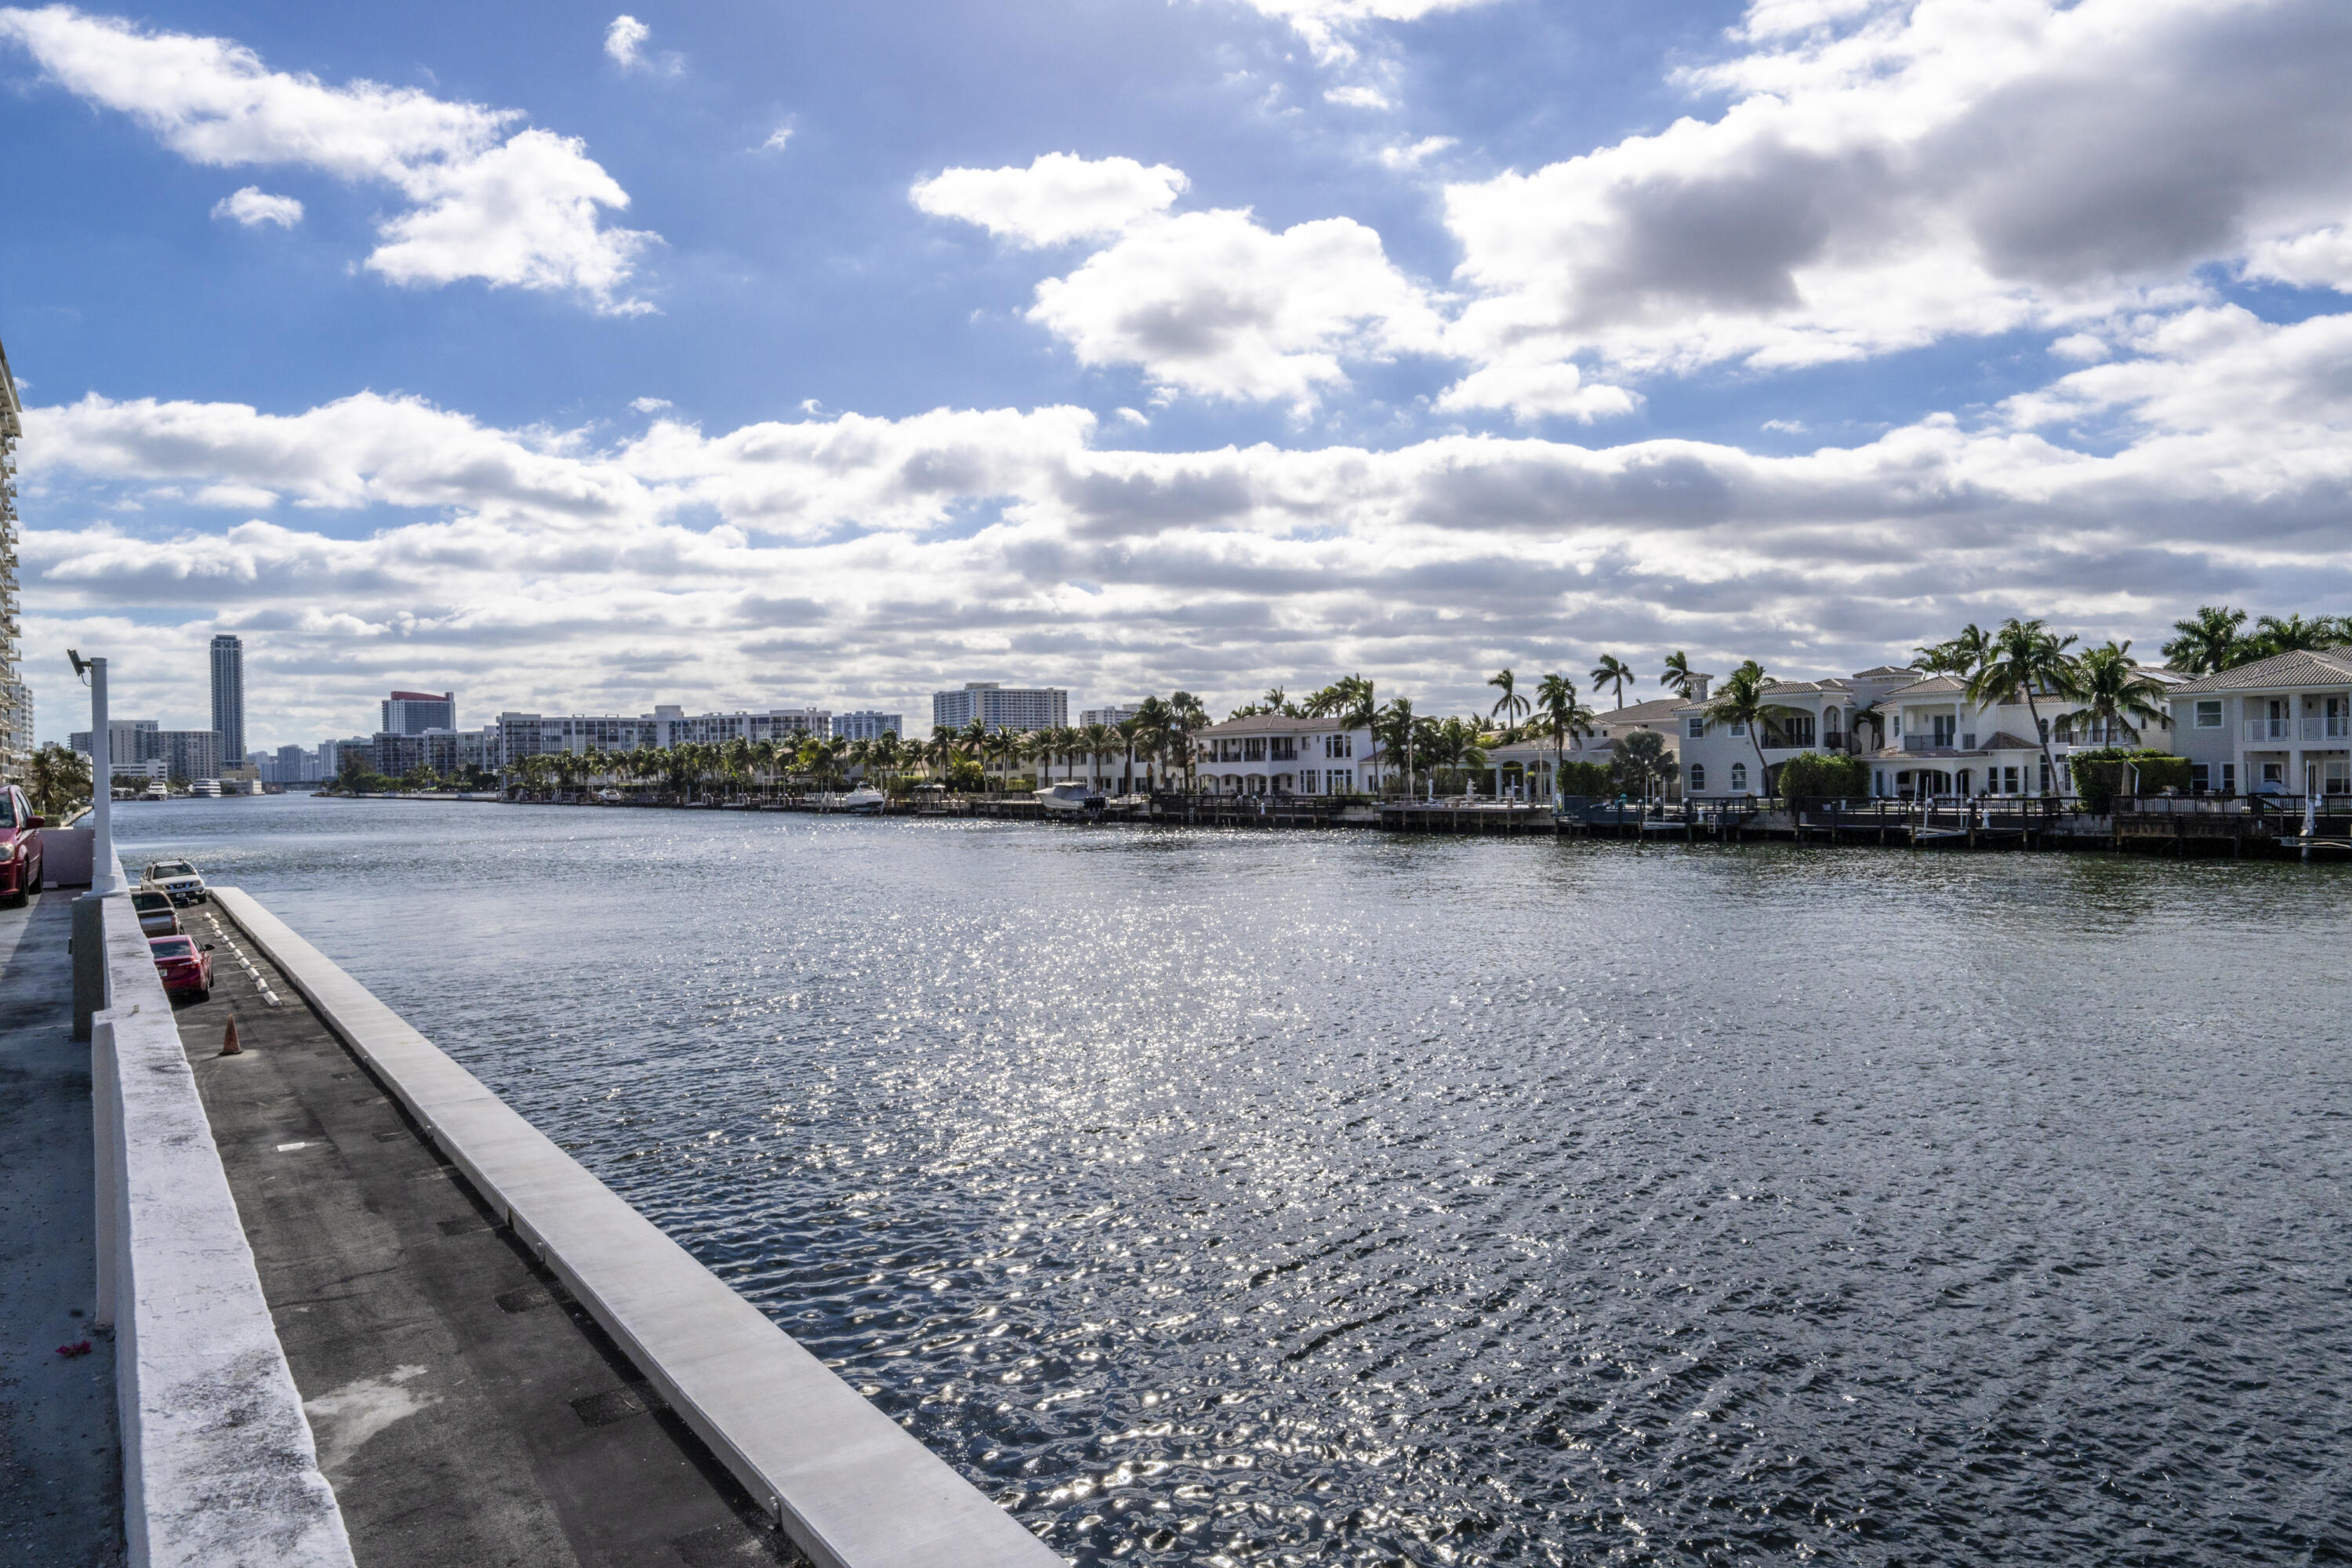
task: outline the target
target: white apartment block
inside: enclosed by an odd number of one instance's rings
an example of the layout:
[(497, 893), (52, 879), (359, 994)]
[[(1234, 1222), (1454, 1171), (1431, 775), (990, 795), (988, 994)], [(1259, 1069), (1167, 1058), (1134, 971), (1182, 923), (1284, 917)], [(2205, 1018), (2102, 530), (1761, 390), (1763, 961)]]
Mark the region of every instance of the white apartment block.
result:
[(509, 765), (527, 756), (562, 752), (628, 752), (645, 746), (662, 748), (683, 743), (719, 745), (734, 740), (796, 742), (808, 735), (831, 736), (833, 717), (829, 710), (809, 708), (688, 715), (680, 705), (657, 705), (653, 713), (635, 716), (597, 715), (548, 716), (535, 713), (502, 712), (498, 724), (500, 765)]
[(395, 690), (382, 702), (379, 731), (400, 735), (418, 735), (432, 730), (456, 731), (454, 692), (436, 694)]
[(1367, 792), (1375, 788), (1373, 743), (1368, 730), (1346, 728), (1339, 720), (1262, 714), (1235, 719), (1193, 731), (1195, 777), (1203, 792), (1251, 795), (1324, 795)]
[(976, 720), (990, 730), (1024, 731), (1068, 725), (1067, 693), (1066, 689), (1008, 688), (994, 682), (968, 682), (960, 689), (938, 691), (933, 695), (933, 728), (964, 729)]
[(1081, 726), (1089, 727), (1098, 724), (1108, 727), (1113, 727), (1137, 715), (1140, 710), (1139, 704), (1128, 704), (1085, 710), (1081, 712), (1080, 721)]
[(2200, 793), (2232, 794), (2341, 795), (2352, 790), (2352, 649), (2293, 651), (2181, 683), (2171, 693), (2174, 748), (2189, 761), (2191, 788)]
[(871, 742), (885, 733), (905, 737), (903, 715), (875, 710), (857, 710), (834, 715), (831, 721), (831, 735), (834, 740)]

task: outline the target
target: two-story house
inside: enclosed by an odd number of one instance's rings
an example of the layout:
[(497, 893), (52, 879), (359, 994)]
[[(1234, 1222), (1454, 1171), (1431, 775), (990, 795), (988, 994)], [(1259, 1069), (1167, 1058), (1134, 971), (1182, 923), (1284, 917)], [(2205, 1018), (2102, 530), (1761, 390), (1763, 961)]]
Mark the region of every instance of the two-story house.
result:
[(2342, 795), (2352, 789), (2352, 648), (2293, 651), (2181, 683), (2171, 691), (2174, 748), (2189, 760), (2191, 788), (2200, 793), (2235, 794)]
[[(1881, 700), (1887, 724), (1886, 745), (1871, 755), (1874, 795), (1883, 797), (2063, 795), (2074, 792), (2068, 760), (2077, 752), (2118, 746), (2167, 750), (2166, 737), (2118, 722), (2112, 727), (2070, 718), (2075, 704), (2065, 697), (2038, 691), (2031, 704), (2018, 692), (1997, 703), (1978, 703), (1968, 698), (1965, 679), (1949, 673), (1932, 676), (1895, 690)], [(2179, 679), (2173, 672), (2140, 666), (2141, 673), (2167, 683)]]
[(1788, 760), (1803, 753), (1865, 754), (1886, 744), (1883, 704), (1890, 693), (1918, 683), (1916, 670), (1879, 666), (1847, 677), (1813, 681), (1768, 680), (1765, 700), (1779, 711), (1764, 720), (1759, 735), (1750, 736), (1748, 726), (1711, 720), (1702, 700), (1676, 707), (1683, 793), (1691, 798), (1773, 795), (1780, 769)]
[(1227, 721), (1193, 732), (1194, 765), (1200, 789), (1222, 794), (1322, 795), (1368, 792), (1375, 788), (1373, 746), (1368, 731), (1348, 728), (1337, 719), (1261, 714)]

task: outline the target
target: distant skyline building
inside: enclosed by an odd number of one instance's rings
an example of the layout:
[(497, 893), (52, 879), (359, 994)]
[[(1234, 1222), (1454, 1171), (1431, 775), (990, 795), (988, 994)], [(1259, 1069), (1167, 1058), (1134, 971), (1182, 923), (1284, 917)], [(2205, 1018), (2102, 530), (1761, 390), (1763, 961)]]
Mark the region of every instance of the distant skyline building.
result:
[[(160, 722), (152, 719), (110, 719), (109, 730), (111, 742), (110, 765), (116, 770), (130, 770), (161, 756)], [(68, 742), (69, 749), (86, 756), (94, 756), (91, 745), (91, 731), (70, 731)]]
[(1061, 689), (1006, 688), (996, 682), (967, 682), (961, 689), (936, 691), (933, 700), (933, 728), (966, 728), (976, 719), (990, 730), (1030, 731), (1067, 725), (1067, 691)]
[(380, 732), (406, 736), (420, 735), (430, 730), (456, 730), (454, 692), (437, 694), (394, 690), (381, 704)]
[(1097, 724), (1114, 726), (1136, 715), (1139, 710), (1139, 704), (1113, 706), (1082, 710), (1081, 724), (1088, 727)]
[(662, 748), (683, 743), (719, 745), (734, 740), (778, 742), (833, 734), (831, 711), (814, 708), (687, 714), (681, 705), (659, 704), (649, 715), (551, 715), (512, 711), (501, 713), (497, 723), (499, 767), (509, 766), (528, 756), (555, 752), (624, 752), (645, 746)]
[(241, 639), (232, 635), (215, 635), (210, 645), (212, 714), (213, 732), (218, 736), (214, 773), (177, 775), (192, 777), (217, 777), (218, 758), (245, 759), (247, 752), (245, 721), (245, 681)]
[(164, 761), (167, 777), (193, 782), (219, 779), (222, 770), (222, 755), (217, 731), (160, 731), (156, 732), (157, 754)]
[(875, 710), (859, 710), (835, 715), (832, 721), (832, 738), (843, 741), (873, 741), (885, 732), (904, 738), (903, 715)]

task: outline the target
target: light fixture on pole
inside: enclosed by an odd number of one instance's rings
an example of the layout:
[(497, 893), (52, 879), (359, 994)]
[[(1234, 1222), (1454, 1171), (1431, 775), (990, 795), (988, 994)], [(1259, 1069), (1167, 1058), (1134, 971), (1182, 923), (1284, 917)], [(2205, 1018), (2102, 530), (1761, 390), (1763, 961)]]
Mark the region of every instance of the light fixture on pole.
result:
[(107, 660), (103, 656), (84, 659), (75, 648), (68, 651), (76, 676), (87, 681), (91, 692), (91, 814), (93, 832), (92, 891), (100, 896), (124, 890), (125, 884), (114, 855), (110, 828), (111, 779), (111, 742), (107, 681)]

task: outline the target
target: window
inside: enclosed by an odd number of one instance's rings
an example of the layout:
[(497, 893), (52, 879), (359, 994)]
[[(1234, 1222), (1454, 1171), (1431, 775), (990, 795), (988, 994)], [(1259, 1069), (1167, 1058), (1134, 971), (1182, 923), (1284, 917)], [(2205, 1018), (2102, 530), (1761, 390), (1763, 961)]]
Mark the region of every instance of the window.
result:
[(2195, 705), (2195, 727), (2200, 729), (2219, 729), (2222, 727), (2222, 702), (2219, 700), (2199, 700)]
[(2233, 763), (2225, 763), (2221, 765), (2221, 790), (2223, 795), (2234, 795), (2237, 787)]
[(2051, 770), (2048, 763), (2037, 763), (2039, 773), (2039, 793), (2046, 795), (2051, 793)]
[(1352, 757), (1352, 736), (1346, 734), (1325, 736), (1323, 753), (1326, 759), (1341, 759)]
[(1271, 739), (1271, 758), (1276, 761), (1295, 761), (1297, 754), (1297, 742), (1294, 737), (1279, 736)]
[(1733, 793), (1744, 793), (1747, 789), (1747, 765), (1743, 763), (1736, 763), (1731, 766), (1730, 778), (1730, 787)]
[(1687, 787), (1690, 793), (1695, 794), (1702, 793), (1706, 787), (1706, 772), (1703, 764), (1694, 763), (1689, 767)]
[(1825, 709), (1822, 718), (1823, 730), (1827, 734), (1834, 736), (1841, 732), (1843, 727), (1842, 710), (1835, 707)]
[(1244, 762), (1262, 762), (1266, 760), (1267, 742), (1265, 737), (1247, 737), (1242, 742), (1243, 752), (1241, 760)]
[(1948, 747), (1953, 744), (1957, 729), (1957, 717), (1948, 715), (1931, 717), (1931, 731), (1933, 744), (1939, 747)]
[(1692, 739), (1704, 739), (1706, 731), (1706, 721), (1701, 718), (1691, 718), (1686, 721), (1686, 737)]
[(2192, 793), (2201, 795), (2209, 792), (2210, 773), (2208, 763), (2191, 763), (2190, 781)]
[(1354, 787), (1352, 770), (1329, 770), (1326, 775), (1328, 793), (1338, 794), (1352, 793)]
[(1748, 733), (1748, 726), (1743, 722), (1733, 722), (1729, 727), (1729, 733), (1735, 738), (1744, 738)]
[(2003, 790), (2005, 794), (2013, 795), (2020, 793), (2020, 769), (2015, 766), (2004, 766), (2003, 771)]

